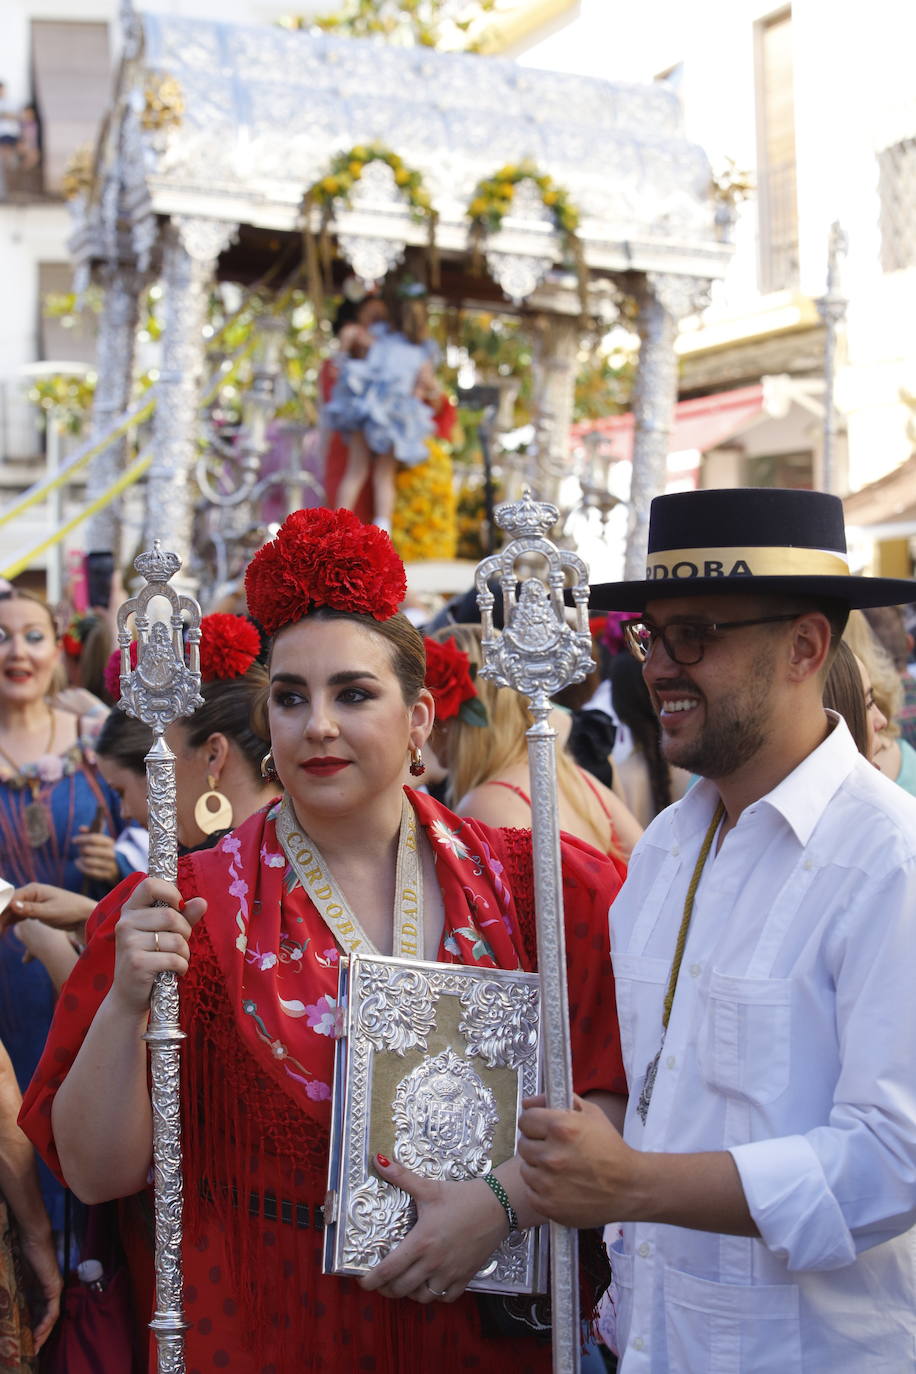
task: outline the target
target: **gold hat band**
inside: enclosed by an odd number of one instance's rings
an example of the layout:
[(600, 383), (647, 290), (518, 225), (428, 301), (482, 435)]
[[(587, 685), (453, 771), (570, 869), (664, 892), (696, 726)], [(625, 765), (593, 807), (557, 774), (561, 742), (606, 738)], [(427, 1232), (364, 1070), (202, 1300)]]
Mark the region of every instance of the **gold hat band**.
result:
[(684, 581), (719, 578), (739, 581), (756, 577), (848, 576), (850, 571), (847, 559), (839, 552), (796, 547), (724, 547), (656, 551), (648, 556), (646, 574), (647, 581), (663, 579)]

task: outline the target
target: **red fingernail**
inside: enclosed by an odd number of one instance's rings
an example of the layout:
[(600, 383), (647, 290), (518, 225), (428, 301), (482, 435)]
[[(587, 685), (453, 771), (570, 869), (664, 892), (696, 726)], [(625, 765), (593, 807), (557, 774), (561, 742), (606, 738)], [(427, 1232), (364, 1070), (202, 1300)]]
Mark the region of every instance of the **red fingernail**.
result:
[(390, 1162), (383, 1154), (379, 1153), (375, 1156), (381, 1168), (386, 1168), (390, 1167)]
[(186, 904), (184, 899), (179, 899), (178, 908), (179, 912), (183, 912)]

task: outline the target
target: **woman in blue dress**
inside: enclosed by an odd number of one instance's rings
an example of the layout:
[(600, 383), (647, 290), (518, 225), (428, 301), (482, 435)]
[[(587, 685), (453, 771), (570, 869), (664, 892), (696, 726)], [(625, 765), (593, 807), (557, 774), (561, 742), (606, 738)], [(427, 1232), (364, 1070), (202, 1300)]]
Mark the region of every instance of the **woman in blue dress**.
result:
[(363, 303), (357, 322), (341, 331), (341, 369), (325, 413), (328, 426), (344, 435), (349, 454), (337, 495), (338, 506), (353, 509), (367, 477), (371, 474), (374, 503), (374, 523), (390, 532), (394, 504), (396, 463), (415, 466), (428, 458), (427, 441), (434, 432), (432, 409), (440, 395), (434, 372), (438, 350), (428, 338), (424, 288), (418, 283), (404, 283), (384, 299), (372, 296)]
[[(121, 877), (113, 846), (119, 823), (116, 797), (99, 774), (81, 730), (80, 717), (51, 703), (60, 656), (55, 626), (46, 603), (26, 592), (14, 588), (0, 591), (0, 876), (17, 888), (38, 880), (100, 899)], [(9, 1052), (21, 1088), (26, 1088), (41, 1055), (53, 1013), (56, 995), (53, 980), (39, 959), (24, 962), (27, 949), (11, 929), (0, 940), (0, 1039)], [(43, 1187), (55, 1230), (63, 1225), (62, 1193), (55, 1183), (53, 1193)]]

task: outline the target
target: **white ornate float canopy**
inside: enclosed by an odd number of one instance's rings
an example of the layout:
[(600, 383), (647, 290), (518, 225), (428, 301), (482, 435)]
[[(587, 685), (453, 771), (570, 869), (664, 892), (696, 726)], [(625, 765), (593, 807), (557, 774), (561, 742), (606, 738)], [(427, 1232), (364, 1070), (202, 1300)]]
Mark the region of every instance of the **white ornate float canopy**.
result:
[[(677, 96), (663, 84), (624, 84), (521, 67), (511, 61), (261, 26), (243, 26), (155, 14), (139, 16), (97, 166), (94, 200), (77, 253), (86, 261), (112, 240), (114, 201), (127, 219), (140, 260), (150, 251), (154, 216), (197, 215), (278, 232), (300, 228), (304, 192), (326, 174), (332, 158), (355, 146), (381, 142), (420, 174), (438, 217), (435, 241), (445, 257), (463, 254), (468, 246), (468, 207), (478, 183), (506, 165), (529, 161), (562, 188), (579, 213), (578, 237), (591, 275), (636, 270), (718, 278), (732, 252), (718, 231), (705, 152), (685, 139)], [(375, 162), (376, 176), (363, 178), (349, 206), (334, 210), (336, 236), (394, 245), (425, 242), (427, 227), (413, 220), (388, 168)], [(549, 264), (563, 262), (563, 247), (549, 212), (522, 182), (510, 211), (487, 243), (487, 251)]]

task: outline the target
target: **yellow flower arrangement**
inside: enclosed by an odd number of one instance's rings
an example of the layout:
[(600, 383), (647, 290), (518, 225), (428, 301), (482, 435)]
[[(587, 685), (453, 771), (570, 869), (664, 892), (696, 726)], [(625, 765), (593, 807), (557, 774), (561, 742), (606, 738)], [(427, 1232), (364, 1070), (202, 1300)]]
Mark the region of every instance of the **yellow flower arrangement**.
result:
[(579, 223), (579, 215), (567, 192), (556, 184), (552, 178), (540, 172), (533, 162), (525, 160), (520, 163), (506, 165), (492, 176), (478, 182), (467, 210), (473, 224), (482, 232), (497, 233), (504, 217), (511, 209), (519, 182), (530, 179), (537, 188), (543, 203), (551, 210), (557, 229), (565, 235), (575, 234)]
[[(381, 143), (359, 144), (335, 157), (327, 170), (305, 193), (302, 204), (303, 232), (309, 291), (317, 313), (321, 315), (325, 298), (332, 293), (331, 265), (333, 256), (330, 228), (335, 207), (338, 203), (348, 204), (351, 193), (370, 163), (379, 160), (389, 167), (415, 221), (425, 223), (427, 227), (430, 280), (432, 286), (438, 285), (438, 261), (435, 238), (438, 216), (420, 173), (406, 165), (401, 157)], [(312, 229), (312, 211), (316, 206), (320, 211), (320, 226), (317, 238)]]
[(407, 562), (454, 558), (456, 547), (456, 506), (450, 455), (445, 445), (437, 439), (428, 439), (429, 458), (415, 467), (399, 467), (396, 476), (396, 493), (392, 533), (392, 539), (402, 559)]
[(533, 162), (526, 160), (504, 166), (492, 176), (481, 180), (475, 188), (468, 206), (472, 259), (478, 271), (482, 255), (482, 243), (485, 236), (497, 233), (505, 217), (511, 210), (519, 182), (529, 180), (536, 186), (543, 204), (550, 211), (556, 230), (563, 237), (566, 255), (577, 274), (583, 322), (588, 314), (588, 278), (582, 244), (578, 235), (580, 216), (567, 191), (555, 183), (551, 177), (539, 171)]
[(334, 201), (341, 199), (346, 201), (368, 164), (374, 161), (381, 161), (391, 168), (397, 185), (404, 193), (414, 218), (424, 220), (432, 214), (430, 197), (424, 186), (419, 172), (406, 166), (400, 156), (379, 142), (368, 145), (358, 145), (334, 157), (327, 173), (317, 181), (306, 195), (306, 204), (317, 204), (330, 209)]

